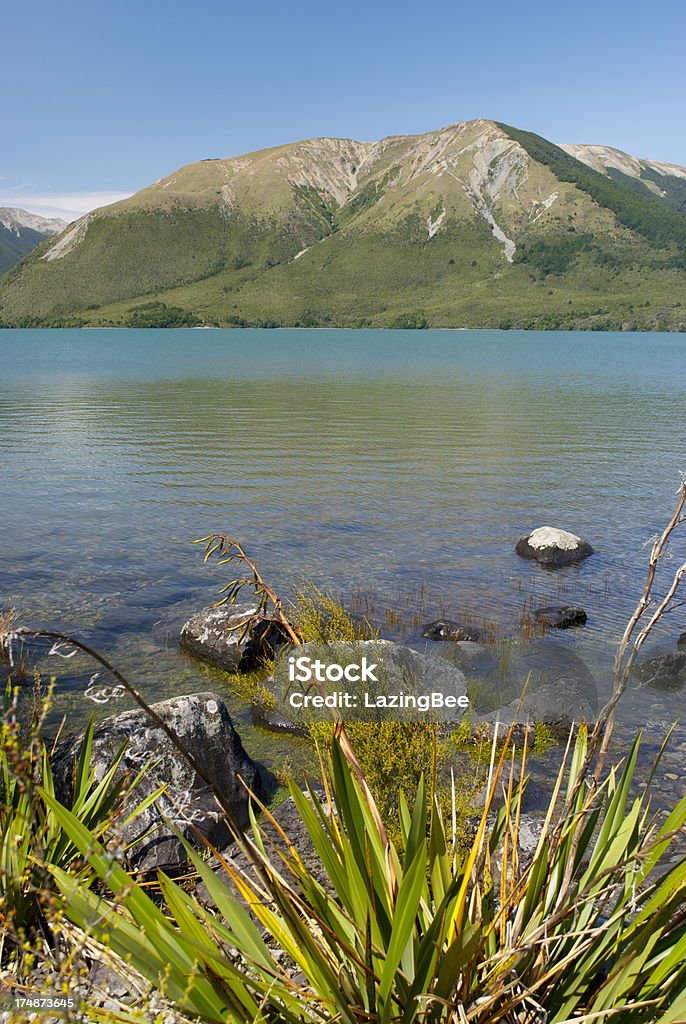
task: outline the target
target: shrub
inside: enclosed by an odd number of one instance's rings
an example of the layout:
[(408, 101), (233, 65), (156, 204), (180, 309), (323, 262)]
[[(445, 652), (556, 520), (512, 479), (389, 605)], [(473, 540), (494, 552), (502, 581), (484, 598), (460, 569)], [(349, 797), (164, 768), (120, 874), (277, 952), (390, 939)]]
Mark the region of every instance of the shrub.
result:
[(176, 328), (197, 326), (202, 322), (195, 314), (179, 307), (169, 306), (160, 301), (154, 301), (130, 308), (124, 319), (125, 326), (133, 328)]
[(344, 643), (378, 638), (378, 630), (374, 629), (366, 619), (360, 620), (354, 619), (337, 598), (319, 589), (312, 582), (305, 582), (296, 590), (290, 611), (290, 619), (297, 632), (305, 642), (324, 643)]
[(425, 329), (429, 326), (429, 322), (426, 316), (421, 313), (406, 313), (398, 316), (391, 322), (390, 327), (393, 329)]

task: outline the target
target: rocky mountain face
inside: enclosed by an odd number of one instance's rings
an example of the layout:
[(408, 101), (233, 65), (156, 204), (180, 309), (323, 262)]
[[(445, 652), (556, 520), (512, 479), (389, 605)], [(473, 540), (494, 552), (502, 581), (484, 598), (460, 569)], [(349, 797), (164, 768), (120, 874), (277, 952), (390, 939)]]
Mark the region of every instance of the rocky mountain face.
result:
[(223, 325), (670, 328), (683, 327), (686, 316), (676, 296), (686, 292), (686, 222), (680, 198), (686, 169), (633, 158), (602, 147), (557, 147), (540, 137), (490, 120), (458, 123), (421, 136), (395, 136), (368, 143), (342, 139), (313, 139), (233, 158), (206, 160), (182, 168), (124, 201), (86, 215), (37, 250), (0, 282), (0, 320), (10, 325), (80, 323), (143, 326)]
[(674, 164), (653, 160), (637, 158), (612, 147), (593, 145), (569, 145), (560, 146), (563, 150), (588, 166), (642, 194), (660, 198), (668, 205), (682, 213), (686, 213), (686, 168)]
[(21, 209), (0, 207), (0, 275), (8, 270), (47, 238), (62, 231), (67, 226), (66, 222), (60, 219), (47, 219)]

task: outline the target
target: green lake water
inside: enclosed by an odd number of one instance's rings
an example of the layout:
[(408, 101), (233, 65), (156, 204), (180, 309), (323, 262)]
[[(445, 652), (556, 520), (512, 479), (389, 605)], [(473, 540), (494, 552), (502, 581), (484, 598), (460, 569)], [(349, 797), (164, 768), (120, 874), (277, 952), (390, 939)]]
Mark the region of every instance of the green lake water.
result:
[[(13, 606), (24, 624), (74, 631), (104, 651), (153, 698), (225, 684), (177, 652), (178, 629), (192, 611), (213, 600), (223, 577), (203, 562), (193, 540), (216, 530), (239, 537), (269, 579), (285, 591), (304, 577), (371, 612), (387, 635), (424, 648), (419, 625), (440, 615), (493, 621), (504, 636), (516, 633), (524, 610), (533, 603), (581, 603), (588, 613), (588, 625), (555, 638), (591, 664), (603, 694), (614, 643), (642, 588), (650, 538), (667, 522), (686, 459), (686, 335), (647, 334), (391, 331), (66, 330), (62, 331), (0, 331), (0, 607)], [(513, 547), (521, 534), (541, 525), (561, 526), (589, 540), (598, 553), (577, 567), (551, 573), (517, 557)], [(627, 726), (649, 723), (652, 734), (682, 714), (683, 694), (645, 690), (630, 692), (622, 713)], [(60, 662), (57, 708), (76, 719), (91, 709), (83, 694), (88, 677)], [(686, 627), (686, 606), (669, 618), (655, 642), (669, 647)], [(245, 723), (249, 740), (267, 758), (273, 740)], [(673, 552), (684, 559), (684, 535)]]

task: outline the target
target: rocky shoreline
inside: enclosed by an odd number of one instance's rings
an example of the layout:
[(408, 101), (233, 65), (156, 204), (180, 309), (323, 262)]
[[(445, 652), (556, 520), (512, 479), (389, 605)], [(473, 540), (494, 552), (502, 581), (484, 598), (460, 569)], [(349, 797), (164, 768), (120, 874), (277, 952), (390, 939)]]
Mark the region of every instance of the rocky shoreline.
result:
[[(422, 635), (433, 649), (421, 651), (380, 637), (340, 645), (307, 643), (294, 647), (279, 624), (262, 614), (256, 602), (207, 606), (190, 617), (180, 629), (179, 648), (192, 658), (236, 677), (252, 673), (260, 678), (249, 703), (254, 724), (276, 735), (308, 736), (312, 723), (343, 717), (349, 720), (435, 721), (447, 732), (457, 728), (481, 743), (500, 737), (512, 726), (515, 743), (532, 745), (538, 725), (554, 740), (565, 741), (574, 723), (594, 723), (599, 711), (598, 683), (580, 656), (554, 639), (558, 631), (582, 628), (588, 619), (584, 608), (564, 605), (533, 608), (531, 618), (539, 632), (523, 641), (519, 636), (495, 642), (475, 625), (459, 620), (436, 620), (423, 626)], [(164, 791), (119, 838), (129, 850), (130, 863), (139, 873), (179, 872), (187, 861), (183, 841), (197, 845), (202, 837), (220, 849), (232, 840), (207, 781), (230, 809), (236, 828), (248, 824), (249, 791), (268, 803), (279, 785), (272, 774), (247, 754), (221, 694), (209, 691), (178, 696), (153, 705), (153, 712), (194, 756), (204, 778), (200, 778), (162, 729), (138, 709), (104, 719), (95, 728), (92, 754), (97, 775), (101, 776), (123, 742), (127, 748), (119, 771), (133, 777), (146, 762), (152, 765), (136, 791), (140, 799)], [(382, 680), (372, 685), (373, 711), (363, 714), (349, 704), (316, 709), (293, 708), (291, 666), (296, 659), (353, 661), (359, 654), (382, 669)], [(544, 525), (519, 538), (516, 553), (553, 571), (579, 562), (595, 553), (590, 543), (567, 531)], [(681, 633), (674, 648), (643, 656), (634, 668), (637, 680), (658, 690), (679, 691), (686, 683), (686, 634)], [(67, 803), (81, 737), (73, 735), (61, 740), (52, 756), (57, 794)], [(418, 711), (417, 701), (438, 692), (453, 703), (449, 710)], [(326, 683), (323, 689), (340, 694), (341, 683)], [(666, 773), (670, 784), (681, 779), (681, 771)], [(379, 703), (379, 694), (401, 695), (395, 706), (387, 695)], [(314, 682), (304, 689), (317, 693)]]
[[(460, 618), (435, 620), (421, 627), (428, 646), (424, 651), (380, 637), (331, 642), (307, 640), (296, 645), (259, 605), (247, 602), (204, 607), (184, 623), (179, 635), (180, 648), (190, 657), (236, 678), (253, 676), (259, 679), (250, 703), (254, 723), (275, 733), (309, 738), (316, 723), (331, 723), (341, 714), (349, 721), (435, 724), (443, 738), (460, 733), (462, 746), (455, 748), (449, 771), (468, 769), (477, 749), (487, 749), (508, 733), (515, 748), (508, 771), (515, 786), (523, 780), (521, 748), (534, 749), (540, 728), (552, 744), (564, 742), (581, 723), (595, 724), (600, 710), (597, 679), (580, 656), (559, 641), (560, 631), (584, 628), (588, 613), (576, 604), (533, 608), (534, 635), (497, 640)], [(266, 843), (272, 855), (286, 863), (294, 848), (314, 883), (326, 894), (331, 886), (297, 804), (298, 792), (283, 800), (277, 779), (246, 751), (222, 695), (210, 689), (173, 698), (105, 718), (94, 727), (89, 755), (97, 782), (120, 755), (117, 778), (132, 788), (107, 838), (107, 846), (140, 883), (157, 885), (158, 872), (180, 880), (200, 905), (215, 910), (212, 876), (197, 877), (192, 865), (193, 849), (211, 853), (205, 864), (244, 904), (249, 917), (253, 911), (237, 878), (258, 875), (247, 846)], [(75, 998), (114, 1012), (131, 1004), (144, 1005), (173, 1024), (175, 1010), (111, 951), (91, 942), (82, 952), (81, 972), (70, 980)], [(552, 778), (559, 765), (558, 749), (552, 747), (549, 758), (527, 760), (528, 783), (518, 817), (516, 855), (522, 868), (536, 855)], [(575, 535), (545, 527), (528, 534), (517, 543), (518, 554), (554, 571), (590, 556), (594, 549)], [(633, 675), (643, 685), (674, 692), (686, 685), (686, 633), (670, 649), (648, 652), (637, 661)], [(300, 685), (296, 670), (320, 666), (342, 673), (362, 660), (370, 672), (364, 703), (374, 711), (366, 717), (344, 702), (326, 703), (332, 692), (343, 695), (341, 675), (317, 675), (293, 703), (294, 686)], [(71, 805), (83, 737), (77, 734), (60, 739), (50, 754), (55, 794), (65, 807)], [(686, 742), (666, 752), (657, 786), (669, 805), (674, 789), (685, 783)], [(467, 841), (479, 828), (479, 808), (487, 807), (489, 828), (495, 827), (495, 812), (508, 800), (503, 789), (491, 803), (486, 782), (470, 795), (470, 813), (462, 823)], [(271, 955), (298, 984), (298, 975), (271, 934), (263, 933)], [(35, 990), (51, 993), (51, 978), (39, 966), (30, 981)], [(492, 866), (500, 875), (503, 847), (494, 844)], [(360, 680), (345, 675), (348, 700)], [(440, 693), (444, 703), (425, 706), (419, 702)], [(260, 820), (259, 837), (251, 827), (253, 813)], [(134, 817), (125, 814), (142, 803), (144, 809)], [(682, 851), (675, 848), (668, 863), (675, 863)]]

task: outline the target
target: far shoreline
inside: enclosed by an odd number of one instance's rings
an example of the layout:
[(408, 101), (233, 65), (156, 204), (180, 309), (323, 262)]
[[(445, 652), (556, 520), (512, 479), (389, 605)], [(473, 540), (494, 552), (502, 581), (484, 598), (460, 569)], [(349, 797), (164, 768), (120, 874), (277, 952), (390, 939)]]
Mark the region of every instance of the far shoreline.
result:
[(199, 325), (180, 327), (133, 327), (122, 325), (108, 325), (18, 326), (0, 325), (0, 332), (81, 331), (155, 332), (216, 331), (234, 332), (249, 331), (277, 332), (282, 331), (311, 333), (332, 332), (365, 332), (407, 334), (453, 333), (455, 332), (512, 335), (522, 334), (531, 335), (593, 335), (613, 335), (686, 336), (686, 331), (666, 330), (580, 329), (546, 328), (541, 329), (520, 327), (506, 329), (495, 327), (433, 327), (417, 328), (325, 326), (317, 327), (289, 326), (280, 325), (271, 327), (258, 326), (216, 325)]

